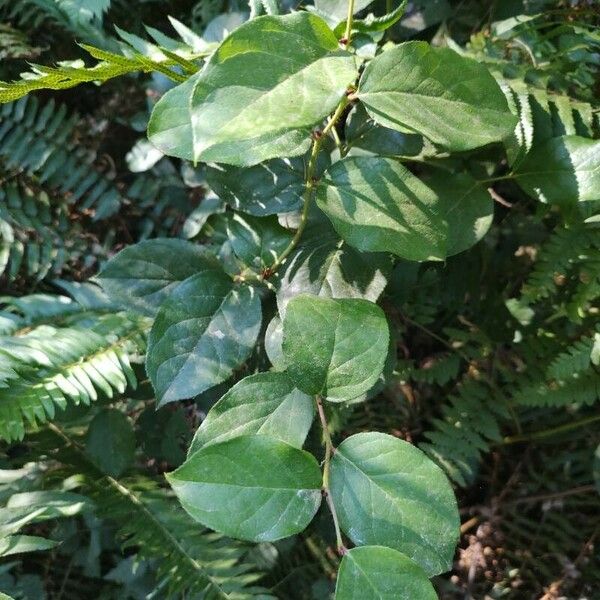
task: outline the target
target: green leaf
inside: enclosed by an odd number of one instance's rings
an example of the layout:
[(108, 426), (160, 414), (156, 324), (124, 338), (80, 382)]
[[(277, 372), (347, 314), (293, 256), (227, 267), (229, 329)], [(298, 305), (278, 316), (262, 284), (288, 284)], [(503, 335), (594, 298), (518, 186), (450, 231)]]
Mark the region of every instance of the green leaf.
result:
[(238, 437), (218, 444), (207, 445), (196, 452), (179, 468), (166, 476), (182, 505), (191, 516), (204, 525), (231, 537), (253, 541), (272, 541), (293, 535), (305, 529), (314, 516), (321, 502), (321, 473), (316, 459), (310, 454), (264, 434)]
[(232, 249), (239, 259), (245, 264), (256, 269), (260, 269), (271, 266), (279, 255), (286, 249), (293, 236), (291, 231), (281, 226), (275, 216), (260, 218), (235, 214), (227, 223), (227, 232)]
[(379, 17), (369, 14), (365, 19), (359, 20), (355, 20), (353, 23), (353, 29), (363, 33), (378, 32), (385, 31), (397, 23), (401, 19), (405, 12), (407, 0), (402, 0), (398, 6), (393, 10)]
[(284, 316), (288, 302), (300, 293), (330, 298), (359, 298), (375, 302), (384, 290), (392, 267), (391, 257), (384, 254), (359, 252), (341, 240), (320, 212), (321, 222), (310, 222), (303, 234), (300, 244), (287, 260), (278, 284), (277, 301), (280, 314)]
[(357, 96), (365, 105), (370, 115), (381, 125), (404, 132), (421, 133), (437, 144), (454, 151), (464, 151), (502, 140), (513, 132), (518, 119), (511, 114), (504, 94), (485, 66), (445, 48), (433, 48), (424, 41), (403, 43), (375, 58), (366, 68), (361, 79)]
[(165, 408), (157, 410), (154, 406), (148, 406), (139, 416), (136, 421), (139, 441), (146, 456), (173, 465), (179, 465), (185, 460), (186, 452), (183, 448), (187, 448), (191, 434), (187, 416), (183, 407), (179, 407), (175, 410)]
[(43, 551), (51, 549), (57, 546), (59, 542), (36, 536), (24, 535), (17, 534), (8, 536), (0, 539), (0, 557), (5, 557), (17, 554), (33, 552), (34, 551)]
[(216, 194), (233, 208), (257, 216), (262, 216), (295, 211), (300, 208), (305, 187), (304, 180), (305, 163), (303, 158), (275, 159), (247, 168), (242, 168), (225, 165), (208, 166), (206, 173), (207, 183)]
[(110, 260), (97, 277), (98, 280), (110, 298), (126, 307), (151, 316), (155, 315), (162, 302), (168, 297), (177, 285), (211, 262), (206, 253), (200, 246), (182, 240), (158, 238), (141, 242), (127, 247)]
[(331, 464), (330, 483), (331, 496), (337, 511), (341, 528), (356, 545), (382, 545), (401, 551), (415, 561), (431, 576), (450, 570), (458, 536), (460, 522), (454, 493), (444, 473), (420, 450), (406, 442), (386, 434), (372, 432), (356, 434), (346, 439), (337, 449)]
[(253, 434), (268, 435), (301, 449), (312, 423), (314, 412), (312, 399), (296, 388), (287, 375), (281, 372), (271, 373), (259, 373), (245, 378), (232, 387), (211, 409), (195, 435), (188, 453), (190, 456), (206, 445), (222, 442), (239, 436)]
[(222, 200), (216, 196), (211, 195), (202, 199), (200, 205), (191, 212), (184, 223), (182, 229), (182, 234), (186, 239), (190, 239), (199, 235), (207, 222), (212, 215), (221, 214), (225, 212), (226, 206)]
[(425, 184), (395, 160), (377, 157), (350, 157), (335, 163), (322, 179), (317, 191), (317, 204), (330, 219), (340, 236), (350, 244), (362, 251), (387, 251), (410, 260), (441, 260), (466, 249), (483, 237), (491, 225), (493, 214), (493, 203), (486, 190), (467, 174), (433, 175)]
[(385, 314), (376, 304), (360, 299), (329, 299), (300, 295), (291, 300), (288, 304), (283, 324), (283, 350), (287, 366), (287, 373), (298, 388), (312, 395), (318, 394), (330, 401), (339, 402), (356, 398), (371, 388), (383, 370), (388, 350), (389, 330)]
[(114, 477), (118, 477), (132, 465), (136, 448), (134, 431), (129, 420), (121, 411), (114, 409), (105, 409), (98, 413), (91, 422), (87, 432), (85, 449), (87, 454), (101, 471)]
[[(348, 4), (347, 0), (315, 0), (314, 5), (317, 11), (326, 15), (330, 18), (339, 22), (346, 19), (348, 11)], [(354, 7), (354, 13), (359, 12), (371, 4), (374, 0), (355, 0)]]
[(600, 200), (600, 140), (593, 140), (577, 136), (564, 136), (550, 139), (540, 146), (534, 146), (519, 165), (515, 174), (517, 181), (524, 191), (543, 202), (553, 204), (568, 204), (583, 201)]
[(285, 16), (266, 16), (251, 20), (238, 28), (221, 44), (200, 72), (181, 85), (168, 92), (155, 106), (148, 128), (149, 138), (163, 153), (195, 161), (218, 162), (240, 166), (250, 166), (271, 158), (304, 154), (310, 143), (310, 129), (332, 112), (358, 74), (352, 54), (339, 49), (337, 40), (323, 19), (302, 11)]
[(433, 587), (422, 568), (405, 555), (393, 549), (380, 546), (365, 546), (352, 549), (343, 557), (338, 574), (335, 596), (335, 600), (437, 600), (437, 596)]
[(283, 325), (280, 317), (276, 314), (269, 323), (265, 332), (264, 345), (265, 351), (269, 360), (273, 366), (273, 368), (279, 371), (284, 371), (286, 367), (285, 359), (283, 355), (282, 345), (283, 333)]
[(345, 129), (346, 143), (349, 148), (348, 156), (370, 155), (389, 156), (415, 156), (420, 154), (423, 149), (423, 137), (419, 135), (403, 133), (395, 130), (379, 126), (369, 117), (363, 105), (357, 104), (348, 116)]
[(398, 29), (401, 36), (405, 38), (410, 38), (431, 27), (440, 23), (453, 15), (453, 8), (448, 0), (412, 0), (409, 14), (403, 18)]
[[(352, 25), (352, 31), (364, 34), (381, 32), (385, 31), (397, 23), (403, 16), (406, 8), (407, 0), (402, 0), (398, 6), (393, 10), (381, 16), (377, 17), (373, 13), (369, 13), (364, 19), (354, 19)], [(346, 25), (345, 21), (341, 21), (334, 30), (337, 35), (343, 35)], [(355, 39), (352, 40), (356, 43)]]
[(161, 307), (149, 335), (146, 368), (159, 400), (159, 405), (174, 401), (192, 397), (226, 380), (250, 355), (259, 333), (261, 320), (261, 306), (259, 297), (253, 289), (246, 286), (236, 287), (226, 273), (218, 267), (207, 267), (179, 285)]

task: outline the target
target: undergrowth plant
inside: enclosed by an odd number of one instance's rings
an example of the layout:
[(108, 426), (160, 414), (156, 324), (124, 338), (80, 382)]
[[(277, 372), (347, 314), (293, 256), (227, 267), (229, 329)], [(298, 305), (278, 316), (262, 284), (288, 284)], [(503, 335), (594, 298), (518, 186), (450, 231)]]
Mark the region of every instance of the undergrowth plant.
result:
[[(56, 408), (77, 411), (102, 397), (122, 396), (134, 408), (137, 383), (148, 392), (140, 357), (159, 409), (194, 399), (208, 410), (192, 416), (200, 422), (183, 457), (176, 446), (161, 447), (169, 489), (148, 478), (120, 481), (134, 460), (135, 442), (129, 419), (114, 407), (97, 410), (82, 439), (51, 422), (39, 444), (59, 440), (63, 450), (48, 455), (67, 467), (43, 479), (46, 496), (33, 496), (21, 473), (10, 476), (7, 508), (39, 507), (4, 516), (4, 555), (55, 547), (51, 540), (22, 532), (24, 526), (89, 512), (94, 501), (144, 561), (160, 560), (161, 546), (171, 559), (155, 571), (156, 589), (175, 596), (195, 592), (202, 598), (273, 597), (258, 574), (268, 561), (253, 555), (249, 541), (266, 554), (284, 540), (322, 529), (332, 539), (336, 600), (438, 598), (431, 579), (452, 569), (461, 527), (453, 483), (462, 488), (475, 483), (489, 450), (586, 428), (600, 419), (590, 410), (600, 395), (600, 333), (596, 322), (600, 292), (600, 245), (596, 236), (600, 195), (600, 149), (597, 105), (587, 89), (595, 67), (556, 67), (554, 38), (563, 34), (561, 62), (584, 47), (598, 57), (598, 34), (575, 18), (558, 31), (541, 15), (504, 19), (463, 47), (448, 38), (444, 47), (420, 39), (396, 43), (391, 33), (405, 15), (406, 0), (379, 17), (365, 11), (369, 1), (318, 1), (301, 11), (265, 0), (250, 3), (248, 14), (235, 13), (202, 37), (172, 18), (179, 40), (147, 27), (149, 39), (120, 29), (117, 48), (81, 46), (96, 61), (39, 66), (13, 83), (0, 83), (0, 101), (7, 102), (0, 125), (0, 153), (7, 169), (6, 206), (0, 206), (1, 264), (13, 281), (23, 271), (38, 282), (62, 269), (50, 237), (69, 205), (83, 201), (95, 221), (111, 218), (123, 207), (143, 201), (167, 170), (120, 188), (67, 149), (52, 162), (53, 133), (65, 115), (22, 98), (28, 93), (149, 72), (164, 78), (166, 91), (150, 108), (146, 141), (136, 144), (137, 152), (153, 152), (152, 164), (183, 160), (181, 186), (201, 182), (206, 194), (175, 237), (166, 237), (158, 222), (135, 239), (102, 266), (92, 285), (56, 282), (69, 296), (37, 294), (1, 301), (0, 435), (11, 442), (55, 418)], [(577, 446), (572, 455), (585, 456), (580, 488), (592, 485), (589, 449)], [(175, 527), (161, 513), (171, 492), (179, 502)], [(536, 431), (543, 409), (566, 410), (544, 430)], [(47, 181), (66, 198), (52, 205), (39, 187)], [(380, 400), (399, 388), (401, 409), (380, 408)], [(399, 431), (397, 414), (402, 412), (417, 434)], [(506, 194), (535, 208), (514, 212)], [(182, 431), (175, 416), (163, 438)], [(25, 215), (35, 223), (17, 240)], [(509, 530), (521, 516), (508, 505)], [(73, 165), (65, 182), (58, 172), (65, 164)], [(516, 281), (498, 281), (510, 267)], [(562, 520), (549, 518), (548, 537)], [(515, 255), (531, 261), (515, 270)], [(507, 213), (494, 225), (495, 207)], [(420, 337), (415, 351), (403, 342)], [(506, 561), (521, 557), (509, 546)], [(312, 541), (306, 546), (327, 563)], [(64, 511), (43, 508), (50, 500)], [(128, 509), (138, 516), (127, 524)]]

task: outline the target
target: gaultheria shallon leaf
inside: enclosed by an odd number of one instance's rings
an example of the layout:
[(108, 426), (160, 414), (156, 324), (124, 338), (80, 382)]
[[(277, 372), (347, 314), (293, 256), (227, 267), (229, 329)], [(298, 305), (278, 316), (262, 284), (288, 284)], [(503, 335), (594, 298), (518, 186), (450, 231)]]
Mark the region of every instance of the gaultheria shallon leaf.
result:
[(404, 553), (422, 567), (430, 577), (450, 569), (458, 537), (460, 521), (454, 493), (446, 476), (423, 452), (407, 442), (383, 433), (370, 432), (356, 434), (343, 441), (337, 448), (331, 464), (330, 490), (342, 529), (356, 545), (380, 545), (390, 547)]
[(317, 204), (329, 218), (340, 236), (349, 244), (362, 251), (378, 252), (387, 251), (412, 261), (441, 260), (466, 249), (481, 239), (490, 227), (493, 216), (493, 203), (488, 192), (468, 174), (437, 174), (423, 182), (394, 159), (378, 157), (350, 157), (333, 164), (322, 179), (317, 192)]
[(471, 59), (462, 57), (449, 48), (433, 48), (426, 42), (415, 41), (404, 43), (382, 53), (369, 63), (362, 76), (357, 95), (375, 121), (384, 126), (404, 132), (420, 133), (448, 150), (463, 151), (500, 141), (512, 133), (517, 123), (517, 118), (510, 112), (506, 98), (495, 80), (485, 66)]
[(305, 153), (310, 144), (310, 129), (333, 111), (357, 76), (354, 56), (341, 49), (334, 34), (319, 16), (305, 12), (297, 12), (286, 16), (265, 16), (254, 19), (242, 25), (226, 38), (201, 70), (187, 81), (166, 93), (154, 108), (148, 128), (149, 139), (166, 154), (194, 161), (216, 162), (240, 166), (250, 166), (271, 158), (295, 156)]
[(302, 446), (313, 420), (314, 406), (312, 398), (297, 389), (287, 375), (282, 372), (270, 372), (252, 375), (240, 381), (227, 392), (210, 410), (195, 435), (189, 450), (189, 456), (204, 446), (243, 435), (254, 434), (269, 435), (298, 448)]
[(393, 549), (380, 546), (364, 546), (351, 549), (343, 558), (339, 569), (336, 587), (335, 600), (437, 600), (437, 596), (432, 585), (423, 569), (407, 556)]
[(287, 373), (298, 388), (309, 394), (320, 395), (330, 401), (337, 402), (354, 399), (369, 390), (375, 383), (383, 370), (388, 351), (389, 329), (384, 312), (374, 303), (359, 299), (329, 299), (300, 294), (288, 303), (283, 324), (283, 351), (287, 366)]
[(161, 306), (149, 335), (146, 367), (160, 404), (192, 397), (226, 380), (250, 355), (259, 333), (261, 320), (261, 303), (255, 290), (247, 286), (235, 286), (230, 277), (219, 267), (206, 267), (179, 285)]
[(182, 240), (157, 238), (126, 247), (108, 262), (97, 277), (100, 283), (110, 298), (128, 308), (151, 316), (155, 315), (161, 304), (179, 283), (193, 275), (201, 268), (214, 264), (214, 260), (208, 257), (205, 250), (201, 246)]
[(554, 204), (571, 204), (581, 201), (600, 200), (600, 140), (593, 140), (573, 135), (553, 138), (538, 146), (534, 146), (519, 165), (515, 174), (518, 183), (527, 193), (543, 202)]
[(184, 464), (166, 476), (182, 504), (190, 515), (204, 525), (232, 537), (253, 541), (272, 541), (290, 536), (303, 530), (313, 518), (321, 502), (321, 471), (315, 458), (310, 454), (274, 438), (264, 435), (248, 435), (234, 438), (224, 442), (205, 446), (189, 457)]

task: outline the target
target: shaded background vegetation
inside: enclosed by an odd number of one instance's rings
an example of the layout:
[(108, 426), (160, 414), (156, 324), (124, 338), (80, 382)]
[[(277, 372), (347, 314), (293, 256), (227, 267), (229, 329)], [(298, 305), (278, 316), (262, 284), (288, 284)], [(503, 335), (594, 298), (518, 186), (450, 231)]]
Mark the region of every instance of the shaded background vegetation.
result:
[[(89, 281), (109, 256), (128, 244), (156, 236), (185, 237), (221, 248), (226, 242), (227, 211), (206, 185), (202, 168), (160, 156), (145, 141), (145, 127), (152, 105), (173, 84), (162, 74), (136, 74), (58, 92), (40, 92), (0, 108), (0, 434), (5, 441), (0, 453), (0, 590), (21, 599), (197, 597), (186, 592), (199, 564), (224, 581), (233, 597), (330, 598), (338, 561), (326, 518), (292, 540), (255, 546), (232, 541), (193, 525), (164, 488), (162, 473), (182, 462), (187, 441), (222, 389), (155, 411), (153, 394), (142, 367), (147, 322), (116, 310)], [(600, 269), (599, 202), (559, 208), (535, 202), (509, 181), (495, 184), (496, 215), (492, 230), (482, 243), (440, 265), (397, 262), (382, 302), (396, 335), (398, 361), (375, 400), (333, 414), (338, 437), (373, 428), (417, 443), (439, 462), (456, 484), (464, 527), (453, 571), (434, 582), (442, 598), (600, 598), (599, 525), (600, 501), (594, 480), (594, 454), (600, 440), (598, 401), (600, 394)], [(520, 145), (572, 133), (596, 139), (599, 131), (600, 6), (593, 0), (422, 0), (410, 2), (406, 15), (390, 32), (392, 40), (423, 39), (456, 47), (487, 64), (502, 83), (520, 117)], [(167, 20), (168, 14), (200, 36), (219, 35), (247, 4), (239, 0), (111, 0), (0, 0), (0, 80), (14, 79), (31, 64), (90, 59), (74, 40), (118, 53), (123, 42), (112, 25), (149, 41), (148, 25), (187, 45), (196, 39), (183, 28), (177, 34)], [(476, 162), (467, 155), (456, 159), (483, 176), (502, 175), (508, 166), (492, 157)], [(269, 365), (261, 348), (237, 378)], [(369, 10), (385, 13), (387, 2), (377, 0)], [(175, 591), (166, 593), (168, 580), (176, 582)]]

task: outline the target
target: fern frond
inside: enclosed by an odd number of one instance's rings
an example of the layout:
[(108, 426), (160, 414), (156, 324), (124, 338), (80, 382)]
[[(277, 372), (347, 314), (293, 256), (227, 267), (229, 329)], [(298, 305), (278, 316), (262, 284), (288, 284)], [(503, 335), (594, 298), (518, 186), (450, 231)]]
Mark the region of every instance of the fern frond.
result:
[(136, 378), (130, 363), (130, 356), (143, 353), (145, 348), (145, 334), (148, 324), (145, 319), (123, 313), (104, 314), (100, 311), (82, 310), (78, 312), (70, 305), (68, 310), (59, 315), (63, 320), (62, 326), (40, 325), (33, 328), (20, 329), (0, 338), (0, 437), (9, 441), (23, 439), (27, 424), (34, 426), (55, 417), (57, 407), (64, 409), (69, 401), (74, 404), (90, 404), (101, 393), (110, 398), (116, 393), (123, 393), (128, 385), (135, 387)]
[(52, 24), (56, 25), (80, 39), (85, 39), (95, 43), (108, 44), (108, 38), (102, 28), (102, 15), (110, 7), (110, 0), (20, 0), (16, 3), (12, 0), (0, 0), (0, 15), (14, 22), (18, 27), (27, 28), (28, 31)]
[[(161, 47), (121, 30), (117, 30), (121, 38), (121, 54), (84, 44), (80, 45), (97, 63), (90, 67), (85, 66), (84, 61), (80, 60), (61, 62), (55, 67), (32, 64), (32, 72), (22, 74), (21, 79), (13, 82), (0, 82), (0, 103), (13, 102), (34, 91), (45, 89), (57, 90), (70, 88), (84, 83), (97, 82), (102, 83), (114, 78), (135, 72), (149, 73), (155, 71), (163, 74), (178, 83), (185, 81), (188, 75), (198, 70), (199, 66), (195, 61), (208, 55), (212, 49), (211, 45), (205, 43), (198, 37), (197, 47), (192, 47), (187, 44), (174, 40), (149, 27), (148, 32), (171, 47)], [(181, 69), (188, 73), (182, 76)], [(181, 25), (177, 21), (171, 20), (175, 24)], [(194, 35), (190, 30), (189, 34)]]
[(145, 239), (150, 236), (169, 237), (180, 230), (185, 218), (192, 210), (193, 204), (189, 189), (185, 186), (179, 173), (170, 161), (164, 159), (148, 172), (139, 174), (133, 181), (128, 190), (128, 197), (134, 210), (140, 210), (143, 215), (138, 226), (137, 235), (139, 239)]
[(460, 364), (460, 358), (455, 354), (445, 354), (430, 358), (418, 367), (410, 369), (410, 378), (416, 382), (443, 385), (456, 378), (458, 375)]
[(577, 404), (590, 405), (596, 402), (600, 397), (600, 373), (592, 371), (579, 373), (569, 378), (557, 380), (536, 381), (529, 385), (525, 385), (514, 394), (513, 399), (516, 405), (532, 407), (541, 407), (545, 406), (558, 408)]
[[(550, 582), (561, 581), (557, 593), (562, 597), (572, 598), (589, 595), (593, 597), (600, 584), (600, 564), (597, 559), (597, 551), (590, 542), (597, 536), (597, 521), (595, 517), (600, 509), (600, 497), (594, 490), (592, 475), (592, 459), (595, 440), (583, 432), (579, 439), (570, 439), (568, 444), (548, 445), (540, 447), (526, 458), (525, 471), (521, 477), (514, 499), (508, 494), (498, 506), (500, 513), (496, 526), (503, 534), (502, 547), (508, 563), (506, 571), (518, 569), (518, 578), (541, 592)], [(576, 592), (579, 585), (581, 593)]]
[(84, 491), (95, 501), (100, 516), (117, 524), (119, 537), (124, 548), (137, 550), (139, 558), (156, 561), (161, 587), (169, 597), (194, 595), (205, 600), (246, 600), (251, 598), (274, 599), (267, 591), (255, 584), (262, 576), (248, 557), (250, 546), (229, 539), (205, 529), (191, 519), (173, 499), (172, 495), (153, 481), (143, 477), (120, 481), (103, 474), (92, 464), (76, 442), (55, 426), (50, 427), (60, 441), (59, 446), (68, 445), (58, 453), (59, 460), (67, 465), (69, 475), (78, 474), (83, 477)]
[(586, 336), (574, 343), (564, 352), (552, 361), (547, 371), (549, 377), (555, 379), (564, 379), (575, 376), (589, 369), (592, 365), (597, 366), (600, 364), (600, 325), (598, 331), (592, 336)]
[(499, 82), (506, 96), (512, 111), (519, 119), (512, 143), (507, 144), (510, 162), (514, 169), (534, 145), (538, 145), (551, 138), (566, 135), (576, 135), (590, 138), (594, 138), (597, 131), (597, 125), (594, 108), (591, 104), (574, 99), (564, 95), (551, 93), (545, 90), (528, 86), (521, 80), (505, 80), (500, 78)]
[(537, 302), (552, 295), (565, 285), (566, 280), (570, 277), (576, 278), (582, 266), (591, 261), (594, 262), (600, 259), (600, 247), (595, 230), (581, 225), (568, 228), (559, 227), (552, 234), (540, 250), (533, 269), (522, 291), (523, 300), (527, 302)]
[(429, 441), (419, 446), (446, 471), (457, 484), (464, 486), (474, 481), (477, 466), (483, 453), (487, 451), (493, 443), (501, 440), (500, 421), (508, 418), (508, 413), (504, 403), (494, 390), (484, 383), (468, 379), (461, 384), (443, 407), (440, 418), (433, 420), (434, 429), (423, 434)]
[(5, 105), (0, 110), (0, 157), (6, 170), (22, 173), (35, 178), (36, 183), (45, 189), (63, 195), (69, 204), (79, 203), (81, 208), (93, 211), (93, 219), (103, 219), (115, 213), (119, 208), (123, 199), (110, 174), (103, 173), (95, 164), (95, 153), (84, 149), (73, 140), (73, 134), (80, 117), (76, 114), (68, 115), (65, 105), (57, 106), (53, 100), (41, 106), (35, 97), (21, 99), (15, 103)]
[(35, 192), (18, 178), (0, 188), (0, 276), (5, 273), (9, 281), (13, 281), (20, 275), (37, 282), (49, 276), (57, 277), (67, 269), (76, 269), (85, 264), (89, 269), (105, 256), (103, 249), (92, 236), (83, 231), (79, 223), (71, 219), (69, 207), (67, 201), (52, 201), (44, 191)]
[[(65, 323), (71, 315), (79, 315), (90, 308), (66, 296), (53, 294), (31, 294), (20, 298), (0, 297), (0, 335), (5, 336), (14, 334), (18, 331), (44, 324)], [(98, 312), (104, 308), (111, 310), (107, 300), (103, 305), (99, 304), (94, 307)], [(92, 284), (80, 284), (80, 285), (92, 288)]]

